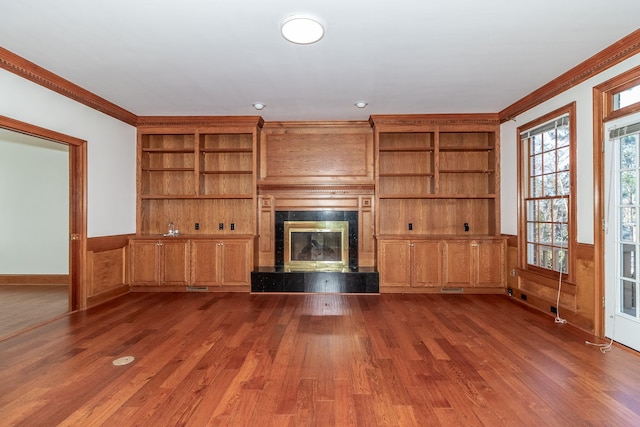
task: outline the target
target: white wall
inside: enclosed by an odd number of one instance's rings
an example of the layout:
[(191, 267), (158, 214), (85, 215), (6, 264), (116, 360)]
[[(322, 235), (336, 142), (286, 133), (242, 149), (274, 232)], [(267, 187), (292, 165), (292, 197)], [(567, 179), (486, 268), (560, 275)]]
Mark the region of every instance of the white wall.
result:
[(501, 226), (503, 234), (516, 235), (518, 214), (517, 209), (517, 176), (517, 145), (519, 141), (516, 128), (523, 125), (563, 106), (576, 102), (576, 120), (577, 142), (576, 152), (577, 160), (577, 216), (578, 220), (577, 229), (577, 241), (581, 243), (594, 244), (594, 200), (593, 151), (593, 87), (618, 75), (632, 68), (640, 65), (640, 53), (631, 58), (531, 109), (518, 116), (514, 120), (504, 123), (501, 127)]
[(0, 223), (0, 274), (68, 274), (69, 258), (69, 148), (64, 145), (0, 129)]
[(0, 68), (0, 115), (36, 125), (87, 141), (88, 162), (87, 169), (88, 224), (87, 236), (91, 237), (135, 233), (136, 128), (22, 78)]

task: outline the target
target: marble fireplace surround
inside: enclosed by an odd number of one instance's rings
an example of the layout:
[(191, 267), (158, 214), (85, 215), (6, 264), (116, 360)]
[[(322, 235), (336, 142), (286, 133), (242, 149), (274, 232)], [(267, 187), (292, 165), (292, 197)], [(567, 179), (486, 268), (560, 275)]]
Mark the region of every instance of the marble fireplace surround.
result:
[[(308, 211), (275, 211), (275, 267), (260, 267), (251, 273), (251, 292), (258, 293), (284, 292), (289, 293), (379, 293), (379, 273), (370, 267), (362, 268), (358, 266), (358, 211), (315, 210)], [(298, 272), (284, 272), (284, 221), (347, 221), (349, 225), (349, 271), (343, 272), (324, 272), (320, 271)]]
[(275, 268), (284, 268), (285, 241), (284, 234), (284, 225), (285, 221), (344, 221), (348, 222), (348, 243), (349, 247), (348, 256), (349, 271), (358, 271), (358, 211), (332, 211), (326, 210), (324, 211), (276, 211), (275, 216)]

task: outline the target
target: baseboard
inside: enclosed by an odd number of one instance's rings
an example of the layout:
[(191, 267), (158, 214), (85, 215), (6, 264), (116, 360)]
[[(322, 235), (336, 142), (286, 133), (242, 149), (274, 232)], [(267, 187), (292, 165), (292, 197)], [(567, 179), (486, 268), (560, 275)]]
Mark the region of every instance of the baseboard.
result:
[(129, 293), (129, 285), (123, 285), (118, 287), (102, 293), (87, 298), (87, 307), (93, 307), (123, 295)]
[(28, 284), (49, 285), (47, 284), (56, 285), (66, 285), (70, 284), (70, 276), (67, 274), (54, 275), (54, 274), (39, 275), (27, 274), (22, 275), (0, 275), (0, 284)]

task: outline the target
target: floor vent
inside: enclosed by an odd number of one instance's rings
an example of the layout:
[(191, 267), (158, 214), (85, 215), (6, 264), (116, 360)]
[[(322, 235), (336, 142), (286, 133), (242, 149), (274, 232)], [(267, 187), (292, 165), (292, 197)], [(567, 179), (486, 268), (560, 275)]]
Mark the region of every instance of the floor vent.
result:
[(186, 289), (187, 292), (206, 292), (208, 291), (208, 287), (198, 286), (187, 286)]
[(463, 293), (465, 289), (461, 288), (442, 288), (441, 291), (441, 293)]

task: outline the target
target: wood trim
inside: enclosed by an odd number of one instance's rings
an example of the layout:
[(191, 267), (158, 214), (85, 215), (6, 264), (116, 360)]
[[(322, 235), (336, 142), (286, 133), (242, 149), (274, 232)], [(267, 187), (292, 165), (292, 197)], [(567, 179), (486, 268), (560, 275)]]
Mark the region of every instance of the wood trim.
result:
[(84, 140), (60, 133), (34, 125), (16, 120), (5, 116), (0, 115), (0, 127), (5, 129), (12, 130), (16, 132), (41, 138), (55, 142), (63, 143), (69, 145), (79, 146), (85, 143)]
[(487, 113), (485, 114), (426, 114), (404, 115), (372, 115), (369, 120), (372, 126), (380, 127), (381, 126), (421, 126), (454, 125), (463, 125), (467, 124), (478, 125), (489, 125), (494, 126), (500, 124), (500, 119), (498, 115), (493, 113)]
[(506, 239), (507, 245), (509, 247), (513, 247), (517, 248), (518, 244), (518, 237), (517, 235), (503, 234), (501, 236)]
[(70, 276), (67, 274), (21, 274), (19, 275), (0, 275), (0, 284), (27, 284), (50, 285), (70, 285)]
[(0, 47), (0, 67), (19, 76), (94, 109), (131, 125), (135, 126), (137, 119), (136, 115), (51, 72), (29, 61), (6, 49)]
[(546, 84), (502, 110), (498, 113), (501, 123), (513, 119), (524, 112), (544, 102), (602, 72), (614, 66), (640, 52), (640, 30), (637, 30), (598, 53)]
[(129, 238), (135, 235), (118, 235), (95, 237), (87, 239), (87, 251), (99, 252), (123, 248), (128, 245)]
[(87, 307), (94, 307), (123, 295), (129, 293), (129, 285), (126, 284), (121, 286), (99, 294), (89, 297), (87, 301)]
[[(614, 111), (613, 108), (613, 98), (614, 94), (639, 84), (640, 74), (640, 65), (607, 81), (597, 86), (598, 95), (602, 98), (597, 101), (601, 104), (599, 107), (599, 115), (594, 117), (601, 118), (605, 122), (617, 119), (640, 111), (640, 102), (628, 106)], [(596, 107), (594, 103), (594, 112)]]
[(307, 194), (318, 195), (374, 195), (374, 184), (366, 185), (312, 185), (262, 184), (258, 183), (258, 194), (291, 193), (309, 195)]
[(604, 309), (601, 302), (604, 296), (604, 232), (602, 225), (605, 217), (604, 208), (604, 155), (603, 151), (604, 131), (604, 92), (599, 86), (593, 88), (593, 118), (592, 122), (593, 128), (593, 166), (594, 170), (593, 177), (594, 217), (594, 334), (599, 337), (604, 337)]
[(87, 219), (87, 173), (86, 169), (87, 161), (87, 146), (86, 141), (47, 129), (0, 115), (0, 127), (68, 145), (69, 149), (69, 233), (77, 235), (78, 239), (70, 240), (70, 259), (69, 276), (70, 280), (69, 305), (71, 311), (82, 309), (86, 308), (87, 283), (86, 270), (86, 241)]
[[(577, 162), (576, 164), (577, 141), (576, 116), (576, 102), (572, 102), (546, 114), (517, 128), (518, 176), (518, 233), (519, 239), (524, 239), (526, 235), (526, 214), (525, 197), (527, 193), (526, 189), (528, 179), (523, 168), (524, 158), (527, 154), (523, 152), (524, 148), (520, 136), (522, 131), (533, 128), (557, 117), (568, 114), (570, 118), (569, 126), (570, 130), (570, 188), (569, 223), (570, 227), (569, 256), (570, 256), (568, 273), (565, 278), (570, 283), (575, 283), (577, 258), (576, 253), (577, 233), (576, 202), (577, 204), (576, 186)], [(523, 271), (527, 270), (526, 247), (524, 241), (519, 244), (518, 267)], [(532, 267), (531, 271), (535, 275), (538, 269)], [(557, 274), (549, 271), (549, 278)], [(543, 269), (539, 269), (542, 274), (547, 272)]]
[(636, 112), (635, 103), (632, 109), (627, 109), (611, 112), (610, 107), (611, 93), (621, 86), (640, 77), (640, 67), (635, 67), (598, 85), (593, 88), (593, 161), (594, 173), (593, 177), (594, 211), (594, 252), (593, 256), (594, 268), (594, 333), (600, 337), (604, 337), (605, 319), (605, 310), (602, 304), (605, 293), (605, 277), (604, 272), (605, 240), (604, 231), (602, 226), (605, 216), (605, 211), (604, 144), (605, 138), (604, 125), (606, 121), (616, 119)]
[(203, 127), (263, 127), (264, 121), (261, 116), (138, 116), (136, 124), (139, 129), (144, 131), (146, 127), (171, 127), (180, 126)]

